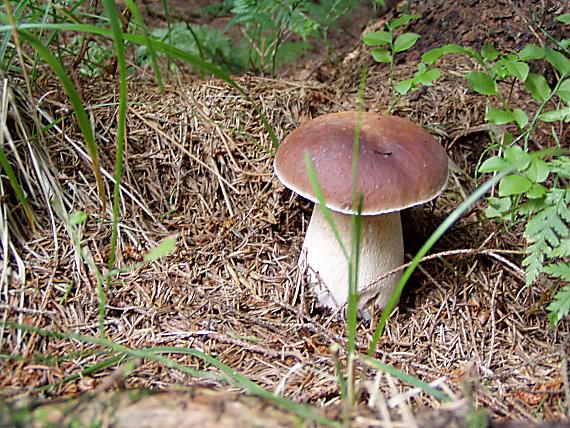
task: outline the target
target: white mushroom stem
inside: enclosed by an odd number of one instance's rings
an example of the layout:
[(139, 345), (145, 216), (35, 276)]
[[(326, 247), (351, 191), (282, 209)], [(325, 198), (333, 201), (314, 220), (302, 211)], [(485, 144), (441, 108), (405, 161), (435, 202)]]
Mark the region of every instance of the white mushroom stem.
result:
[[(360, 256), (358, 285), (359, 303), (358, 308), (364, 311), (365, 317), (367, 312), (364, 308), (371, 306), (382, 309), (386, 305), (401, 276), (401, 272), (389, 276), (380, 281), (373, 283), (388, 272), (402, 265), (404, 251), (400, 216), (399, 212), (373, 216), (362, 216), (361, 229)], [(347, 303), (349, 286), (348, 262), (319, 206), (315, 206), (305, 238), (300, 263), (307, 265), (308, 271), (309, 285), (322, 305), (335, 309)], [(341, 239), (349, 253), (351, 247), (352, 223), (350, 215), (330, 211)]]

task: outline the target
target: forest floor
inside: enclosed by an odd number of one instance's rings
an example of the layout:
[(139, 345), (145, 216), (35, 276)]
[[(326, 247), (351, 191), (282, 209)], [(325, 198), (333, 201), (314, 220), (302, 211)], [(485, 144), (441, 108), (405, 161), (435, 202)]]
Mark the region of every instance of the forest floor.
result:
[[(375, 63), (360, 39), (362, 32), (378, 29), (404, 8), (404, 4), (380, 17), (365, 7), (331, 34), (334, 58), (317, 49), (275, 76), (243, 75), (234, 80), (249, 93), (249, 100), (218, 79), (178, 78), (166, 84), (164, 95), (158, 91), (150, 70), (130, 80), (123, 190), (120, 211), (118, 266), (135, 266), (119, 274), (106, 292), (106, 336), (115, 344), (136, 349), (146, 347), (194, 348), (209, 355), (261, 386), (296, 402), (314, 405), (324, 416), (341, 420), (343, 408), (335, 366), (345, 363), (346, 323), (336, 314), (319, 307), (304, 286), (305, 276), (296, 265), (313, 204), (285, 189), (274, 175), (271, 138), (255, 110), (263, 111), (280, 141), (307, 118), (358, 107), (361, 68), (368, 67), (364, 104), (367, 111), (387, 112), (391, 102), (387, 65)], [(567, 378), (570, 324), (566, 319), (553, 329), (544, 306), (553, 296), (553, 284), (543, 278), (526, 287), (521, 262), (526, 244), (520, 227), (510, 227), (485, 219), (483, 200), (469, 209), (432, 249), (433, 254), (411, 278), (377, 348), (375, 357), (446, 392), (452, 403), (441, 402), (361, 362), (355, 367), (359, 401), (350, 412), (353, 426), (462, 426), (471, 407), (486, 409), (494, 421), (521, 420), (535, 423), (566, 420), (570, 398)], [(113, 360), (114, 354), (100, 344), (43, 335), (38, 332), (3, 329), (2, 354), (19, 357), (0, 359), (2, 397), (13, 409), (25, 403), (52, 403), (47, 421), (59, 424), (73, 416), (86, 420), (114, 418), (123, 424), (175, 426), (192, 418), (204, 426), (296, 426), (295, 417), (216, 378), (203, 379), (144, 358)], [(477, 66), (466, 57), (450, 56), (441, 61), (442, 79), (402, 99), (394, 113), (423, 125), (439, 140), (454, 163), (447, 190), (434, 203), (402, 212), (406, 254), (408, 260), (437, 226), (485, 179), (476, 175), (476, 166), (489, 141), (484, 98), (467, 88), (461, 74)], [(38, 230), (19, 251), (23, 266), (13, 265), (1, 297), (3, 318), (47, 330), (97, 337), (99, 304), (95, 274), (77, 257), (69, 229), (45, 215)], [(411, 3), (411, 12), (422, 16), (406, 28), (423, 36), (414, 48), (397, 61), (396, 78), (407, 78), (415, 72), (420, 53), (448, 42), (480, 49), (487, 40), (503, 51), (520, 50), (526, 43), (547, 43), (538, 26), (559, 37), (553, 17), (564, 12), (562, 2), (489, 0), (452, 2), (435, 0)], [(45, 149), (54, 165), (65, 205), (86, 211), (88, 220), (76, 230), (82, 246), (89, 250), (96, 265), (105, 266), (111, 234), (111, 207), (103, 212), (94, 192), (94, 180), (89, 164), (76, 148), (83, 147), (80, 131), (66, 113), (67, 102), (52, 81), (44, 83), (43, 109), (60, 123), (52, 129)], [(118, 89), (113, 77), (79, 81), (83, 98), (92, 113), (104, 170), (114, 169)], [(136, 266), (146, 252), (166, 236), (177, 236), (177, 246), (171, 254), (143, 266)], [(201, 23), (210, 23), (208, 16), (191, 14), (186, 1), (170, 2), (173, 16)], [(169, 357), (196, 370), (216, 370), (196, 356), (171, 351)], [(359, 322), (357, 350), (366, 353), (375, 325)], [(160, 23), (160, 0), (148, 1), (147, 20)], [(125, 395), (124, 390), (161, 391), (169, 395)], [(25, 283), (16, 273), (25, 267)], [(534, 143), (539, 149), (544, 142), (540, 136)], [(406, 401), (394, 399), (405, 392)]]

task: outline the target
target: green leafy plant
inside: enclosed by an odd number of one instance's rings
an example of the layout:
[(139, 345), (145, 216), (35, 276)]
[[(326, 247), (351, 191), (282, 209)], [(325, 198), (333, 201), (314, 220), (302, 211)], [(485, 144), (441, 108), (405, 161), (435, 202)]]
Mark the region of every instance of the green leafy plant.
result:
[[(308, 2), (304, 0), (287, 1), (283, 0), (234, 0), (232, 10), (233, 17), (228, 26), (239, 24), (243, 28), (244, 39), (241, 47), (243, 51), (247, 53), (247, 62), (252, 69), (265, 72), (275, 73), (279, 60), (278, 55), (283, 56), (295, 57), (303, 50), (308, 47), (307, 41), (308, 37), (313, 36), (317, 33), (319, 26), (316, 20), (309, 16), (306, 6)], [(294, 35), (301, 41), (292, 41)]]
[[(563, 156), (547, 161), (526, 152), (518, 145), (506, 147), (503, 156), (494, 156), (486, 160), (480, 167), (479, 172), (496, 172), (512, 166), (516, 166), (516, 173), (502, 179), (498, 187), (498, 197), (490, 197), (486, 215), (491, 218), (502, 218), (514, 221), (522, 221), (526, 223), (524, 235), (528, 242), (527, 255), (523, 261), (526, 271), (526, 284), (530, 285), (541, 272), (557, 278), (566, 283), (570, 283), (570, 265), (567, 260), (570, 255), (570, 188), (566, 187), (559, 187), (570, 180), (570, 157)], [(566, 285), (556, 295), (553, 302), (548, 306), (550, 320), (554, 325), (570, 312), (570, 286)], [(546, 183), (549, 178), (550, 185)]]
[[(527, 255), (523, 262), (526, 272), (526, 285), (530, 286), (541, 272), (566, 282), (570, 281), (568, 256), (570, 258), (570, 191), (567, 186), (570, 175), (570, 158), (560, 139), (566, 136), (564, 128), (570, 120), (570, 63), (564, 43), (551, 47), (542, 47), (532, 44), (526, 45), (520, 52), (502, 54), (487, 42), (480, 52), (456, 45), (448, 45), (423, 53), (422, 60), (429, 65), (433, 64), (443, 56), (449, 54), (462, 54), (474, 58), (481, 70), (468, 72), (464, 76), (472, 90), (486, 97), (487, 103), (485, 119), (490, 125), (497, 126), (491, 134), (495, 144), (484, 152), (486, 157), (492, 151), (496, 151), (496, 155), (488, 157), (479, 165), (478, 172), (495, 174), (514, 169), (514, 174), (504, 176), (498, 184), (497, 194), (488, 198), (489, 206), (486, 210), (487, 217), (507, 220), (514, 223), (525, 223), (524, 235), (528, 242)], [(550, 320), (554, 325), (570, 312), (570, 286), (566, 285), (555, 297), (553, 302), (548, 306)], [(537, 152), (530, 152), (529, 142), (540, 126), (550, 128), (554, 148)], [(531, 61), (546, 61), (552, 68), (555, 78), (553, 87), (542, 74), (531, 72)], [(519, 103), (519, 107), (514, 107), (511, 97), (514, 88), (524, 92), (536, 102)], [(512, 132), (503, 125), (515, 125), (516, 131)], [(563, 16), (558, 19), (564, 23), (568, 16)]]
[[(570, 254), (570, 194), (568, 188), (570, 161), (561, 144), (560, 137), (564, 137), (563, 125), (570, 122), (570, 61), (568, 57), (568, 39), (557, 42), (551, 48), (529, 44), (517, 53), (502, 54), (487, 42), (480, 51), (467, 47), (451, 44), (424, 52), (414, 77), (394, 83), (394, 67), (396, 55), (413, 47), (420, 36), (414, 33), (395, 34), (395, 30), (419, 17), (412, 15), (404, 15), (385, 24), (385, 30), (365, 34), (363, 43), (373, 47), (372, 56), (377, 62), (390, 64), (389, 84), (392, 89), (393, 101), (389, 111), (393, 111), (401, 97), (423, 85), (430, 85), (441, 76), (441, 71), (434, 66), (444, 55), (459, 54), (474, 58), (481, 69), (468, 72), (463, 76), (472, 90), (486, 97), (487, 103), (485, 118), (489, 124), (497, 127), (493, 134), (494, 144), (484, 152), (487, 157), (492, 150), (498, 153), (484, 160), (477, 171), (482, 173), (505, 174), (498, 184), (498, 194), (488, 198), (487, 217), (504, 219), (517, 223), (522, 222), (526, 225), (524, 235), (528, 242), (527, 257), (522, 261), (526, 271), (526, 286), (530, 285), (541, 272), (566, 282), (570, 281), (568, 258)], [(570, 311), (570, 285), (562, 288), (548, 307), (551, 322), (555, 324)], [(535, 153), (529, 152), (529, 142), (539, 126), (549, 126), (556, 150)], [(553, 87), (541, 73), (531, 72), (531, 61), (547, 61), (556, 75)], [(514, 107), (511, 97), (515, 87), (525, 91), (535, 102), (535, 109), (531, 112), (526, 103)], [(556, 19), (566, 25), (570, 20), (570, 13)], [(499, 125), (516, 125), (516, 135)], [(515, 171), (511, 176), (506, 171)]]
[(440, 77), (442, 71), (425, 62), (421, 62), (418, 66), (418, 69), (412, 78), (402, 80), (396, 83), (394, 81), (394, 75), (395, 59), (398, 54), (407, 51), (412, 48), (421, 36), (412, 32), (405, 32), (396, 36), (395, 30), (421, 17), (417, 15), (403, 15), (390, 21), (385, 24), (385, 30), (367, 33), (362, 37), (365, 44), (374, 48), (371, 53), (376, 62), (389, 64), (389, 78), (388, 83), (392, 91), (393, 102), (388, 112), (393, 112), (400, 98), (409, 92), (417, 89), (423, 85), (429, 86)]

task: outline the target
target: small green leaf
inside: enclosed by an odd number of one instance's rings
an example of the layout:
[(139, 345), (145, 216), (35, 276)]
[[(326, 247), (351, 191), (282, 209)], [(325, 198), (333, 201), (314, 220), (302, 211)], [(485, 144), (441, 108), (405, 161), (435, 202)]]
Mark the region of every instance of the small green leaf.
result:
[(390, 63), (392, 60), (392, 56), (390, 52), (386, 49), (382, 48), (377, 48), (372, 50), (372, 57), (373, 57), (375, 61), (382, 63)]
[(495, 49), (493, 45), (487, 42), (486, 41), (483, 48), (481, 51), (482, 56), (489, 61), (493, 61), (499, 56), (499, 52)]
[(539, 119), (545, 122), (567, 121), (570, 120), (570, 106), (562, 109), (551, 111), (545, 112), (539, 115)]
[(550, 168), (547, 162), (537, 158), (533, 158), (531, 162), (526, 173), (529, 178), (534, 182), (539, 183), (544, 182), (548, 177), (550, 173)]
[(506, 147), (510, 146), (513, 142), (514, 137), (512, 133), (508, 132), (505, 132), (503, 135), (503, 139), (502, 144), (505, 148)]
[(379, 31), (377, 32), (372, 32), (365, 34), (362, 38), (363, 42), (367, 45), (372, 46), (378, 46), (390, 44), (392, 40), (392, 34), (388, 32), (384, 31)]
[(510, 166), (508, 162), (507, 162), (502, 158), (498, 156), (494, 156), (488, 159), (483, 162), (479, 168), (479, 172), (485, 173), (492, 172), (499, 172), (507, 170)]
[(422, 84), (428, 86), (432, 85), (433, 82), (438, 79), (441, 75), (441, 70), (437, 68), (432, 69), (421, 72), (418, 72), (413, 79), (414, 83)]
[(176, 239), (173, 237), (168, 237), (159, 242), (157, 246), (151, 249), (144, 255), (143, 260), (146, 262), (148, 262), (159, 259), (167, 255), (173, 250), (176, 245)]
[(493, 95), (497, 93), (497, 89), (495, 81), (488, 74), (481, 72), (470, 72), (465, 75), (465, 77), (469, 82), (473, 90), (481, 94), (486, 95)]
[(515, 120), (513, 113), (509, 111), (502, 110), (495, 108), (490, 108), (487, 112), (485, 117), (487, 121), (493, 124), (497, 125), (501, 125), (509, 123)]
[(567, 38), (560, 41), (559, 44), (563, 49), (568, 49), (570, 46), (570, 39)]
[(513, 110), (513, 116), (516, 123), (519, 128), (519, 129), (523, 129), (528, 123), (528, 115), (522, 110), (518, 108)]
[(511, 146), (505, 149), (504, 158), (510, 165), (516, 167), (519, 171), (523, 171), (527, 169), (530, 164), (532, 159), (530, 155), (519, 146)]
[(529, 73), (524, 85), (534, 99), (540, 101), (545, 101), (548, 97), (551, 91), (547, 81), (541, 74), (535, 73)]
[(507, 61), (503, 59), (498, 61), (491, 67), (491, 75), (497, 80), (501, 80), (507, 77), (508, 74), (505, 63)]
[(570, 74), (570, 60), (563, 54), (550, 48), (546, 48), (546, 52), (545, 59), (559, 72), (563, 75)]
[(501, 217), (510, 210), (511, 206), (511, 199), (507, 197), (508, 198), (499, 198), (489, 197), (488, 202), (490, 206), (485, 210), (485, 213), (488, 218)]
[(517, 78), (523, 82), (527, 79), (529, 72), (529, 67), (526, 63), (519, 61), (509, 61), (505, 63), (508, 74)]
[(547, 307), (549, 314), (548, 316), (552, 325), (555, 326), (559, 321), (570, 313), (570, 285), (566, 285), (554, 296), (554, 300)]
[(475, 56), (476, 52), (473, 48), (469, 47), (464, 47), (459, 45), (453, 44), (449, 44), (442, 47), (444, 54), (448, 54), (457, 53), (465, 54), (471, 56)]
[(443, 50), (443, 48), (439, 47), (441, 48), (435, 48), (428, 51), (423, 54), (422, 53), (421, 59), (423, 62), (430, 65), (435, 63), (438, 60), (444, 55)]
[(422, 61), (428, 64), (433, 64), (443, 56), (449, 54), (455, 54), (453, 53), (462, 54), (466, 54), (472, 56), (471, 52), (467, 51), (466, 49), (461, 46), (454, 44), (449, 44), (438, 48), (433, 49), (424, 53), (421, 57)]
[(547, 192), (547, 189), (543, 186), (537, 183), (536, 183), (526, 192), (526, 196), (531, 199), (539, 199), (544, 197)]
[(72, 212), (69, 216), (69, 220), (71, 225), (78, 225), (84, 223), (87, 219), (87, 214), (84, 212), (80, 210)]
[(402, 95), (406, 95), (409, 91), (414, 83), (414, 79), (408, 79), (398, 82), (395, 86), (395, 90)]
[(387, 23), (388, 28), (392, 30), (393, 30), (399, 27), (407, 24), (413, 20), (417, 20), (422, 16), (418, 15), (408, 15), (406, 14)]
[(411, 48), (417, 41), (421, 36), (415, 33), (404, 33), (397, 37), (394, 43), (393, 52), (395, 53), (405, 51)]
[(522, 176), (516, 175), (512, 175), (503, 178), (499, 184), (498, 192), (500, 196), (504, 196), (517, 195), (524, 193), (531, 188), (533, 183), (527, 178)]
[(518, 53), (519, 60), (524, 61), (535, 60), (539, 60), (544, 58), (545, 54), (544, 48), (538, 46), (533, 44), (528, 44)]
[(561, 15), (556, 18), (556, 20), (565, 24), (570, 24), (570, 13), (566, 13), (566, 14)]
[(484, 211), (486, 218), (490, 218), (488, 219), (495, 218), (500, 218), (502, 217), (502, 213), (498, 211), (498, 210), (491, 206), (487, 206)]
[(562, 100), (568, 104), (570, 104), (570, 78), (568, 78), (562, 82), (559, 87), (556, 93)]

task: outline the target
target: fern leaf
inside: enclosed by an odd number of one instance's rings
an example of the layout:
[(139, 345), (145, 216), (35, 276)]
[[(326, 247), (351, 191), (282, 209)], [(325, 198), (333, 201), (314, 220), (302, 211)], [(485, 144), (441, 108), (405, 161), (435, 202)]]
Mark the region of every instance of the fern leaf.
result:
[(561, 241), (560, 245), (548, 252), (547, 255), (550, 258), (557, 258), (570, 257), (570, 238), (566, 238)]
[(543, 271), (548, 274), (559, 278), (565, 281), (570, 282), (570, 263), (566, 263), (560, 262), (561, 263), (552, 264), (544, 267)]
[(522, 261), (523, 266), (525, 266), (526, 276), (526, 285), (529, 286), (536, 278), (543, 268), (544, 258), (546, 243), (541, 239), (540, 241), (528, 247), (527, 252), (528, 256)]
[(563, 318), (569, 314), (570, 310), (570, 285), (566, 285), (554, 296), (554, 300), (550, 303), (547, 309), (549, 312), (549, 318), (552, 325), (555, 326)]

